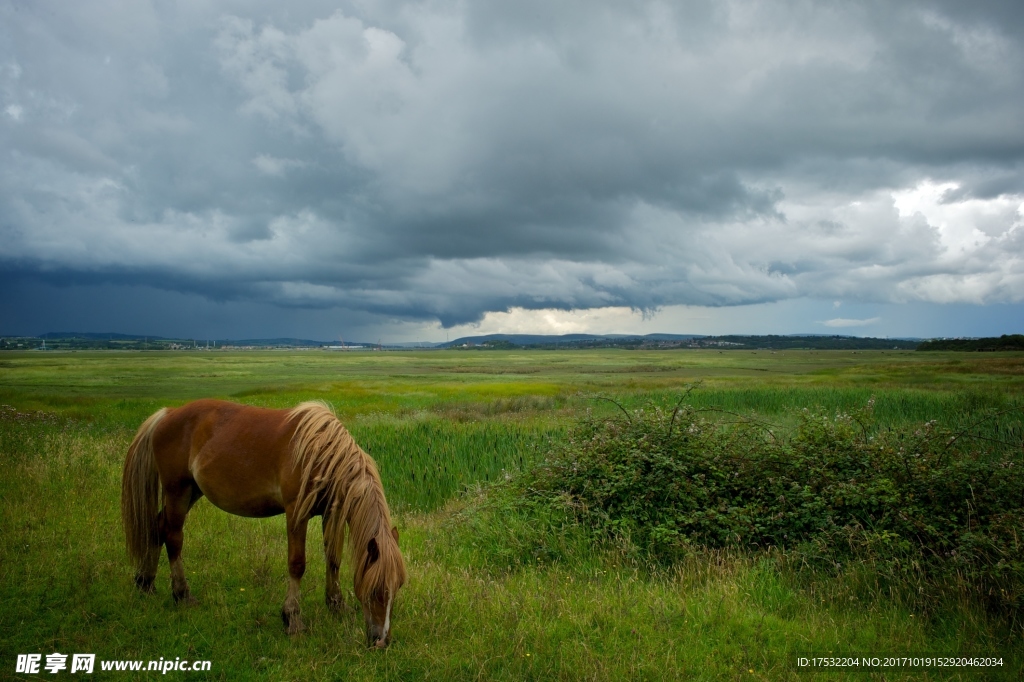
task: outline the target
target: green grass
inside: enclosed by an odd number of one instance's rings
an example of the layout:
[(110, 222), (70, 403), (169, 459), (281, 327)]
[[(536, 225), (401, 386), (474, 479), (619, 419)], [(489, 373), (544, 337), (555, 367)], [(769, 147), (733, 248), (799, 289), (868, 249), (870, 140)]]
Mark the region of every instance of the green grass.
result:
[(505, 472), (520, 471), (538, 458), (548, 439), (559, 437), (559, 431), (513, 422), (506, 423), (482, 422), (451, 422), (439, 419), (422, 419), (414, 421), (379, 420), (369, 423), (360, 422), (352, 426), (352, 432), (357, 441), (377, 461), (388, 497), (396, 511), (424, 511), (436, 509), (474, 482), (495, 480)]
[[(1024, 659), (1024, 635), (979, 605), (954, 594), (926, 613), (862, 566), (827, 572), (806, 569), (783, 552), (755, 554), (706, 550), (663, 570), (637, 565), (614, 552), (596, 551), (554, 526), (551, 542), (565, 544), (557, 562), (540, 552), (535, 563), (503, 568), (490, 559), (505, 540), (472, 530), (473, 485), (528, 466), (585, 410), (616, 413), (618, 406), (592, 396), (609, 396), (631, 411), (651, 401), (672, 406), (686, 385), (703, 382), (691, 396), (694, 406), (760, 416), (786, 429), (803, 406), (848, 411), (874, 397), (881, 428), (1020, 404), (1024, 386), (1024, 356), (846, 352), (635, 352), (614, 350), (573, 352), (249, 353), (5, 353), (0, 356), (0, 403), (46, 416), (29, 418), (4, 410), (0, 425), (0, 593), (0, 677), (13, 677), (16, 653), (96, 653), (99, 659), (211, 659), (212, 672), (185, 674), (196, 679), (1017, 679)], [(184, 563), (199, 605), (179, 609), (170, 600), (166, 559), (161, 564), (156, 596), (144, 597), (133, 590), (118, 520), (120, 466), (134, 428), (156, 408), (200, 397), (220, 397), (281, 408), (308, 399), (327, 399), (380, 466), (410, 569), (410, 581), (395, 606), (394, 644), (384, 653), (364, 649), (360, 614), (331, 615), (323, 604), (324, 567), (319, 552), (319, 524), (311, 523), (302, 607), (309, 630), (301, 637), (286, 637), (279, 616), (287, 573), (283, 518), (252, 520), (229, 516), (202, 500), (186, 524)], [(909, 671), (880, 673), (796, 673), (797, 653), (1003, 655), (1002, 669)]]

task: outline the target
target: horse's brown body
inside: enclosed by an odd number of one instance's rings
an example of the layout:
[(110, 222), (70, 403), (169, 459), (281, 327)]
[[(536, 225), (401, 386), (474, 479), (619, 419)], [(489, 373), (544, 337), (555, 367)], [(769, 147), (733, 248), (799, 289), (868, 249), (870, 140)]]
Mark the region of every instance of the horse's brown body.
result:
[[(181, 562), (184, 520), (191, 506), (204, 495), (219, 509), (244, 517), (264, 517), (285, 513), (287, 520), (290, 583), (282, 614), (289, 634), (303, 630), (299, 609), (299, 586), (305, 567), (305, 535), (309, 518), (323, 515), (327, 575), (326, 596), (328, 605), (337, 610), (344, 605), (338, 581), (339, 555), (347, 524), (352, 535), (354, 576), (357, 596), (362, 603), (369, 641), (382, 646), (388, 642), (392, 599), (406, 576), (375, 465), (324, 406), (308, 402), (292, 410), (263, 409), (214, 400), (199, 400), (177, 408), (158, 411), (140, 427), (126, 460), (122, 494), (122, 511), (130, 553), (136, 564), (136, 584), (143, 590), (152, 592), (161, 546), (165, 544), (170, 565), (174, 600), (193, 601)], [(164, 508), (156, 511), (161, 497)]]
[(294, 423), (287, 419), (288, 411), (249, 407), (222, 401), (200, 400), (168, 412), (153, 432), (154, 449), (158, 453), (157, 468), (166, 494), (194, 499), (205, 494), (213, 504), (226, 512), (245, 517), (266, 517), (285, 513), (298, 496), (300, 472), (291, 458), (289, 445), (294, 432)]

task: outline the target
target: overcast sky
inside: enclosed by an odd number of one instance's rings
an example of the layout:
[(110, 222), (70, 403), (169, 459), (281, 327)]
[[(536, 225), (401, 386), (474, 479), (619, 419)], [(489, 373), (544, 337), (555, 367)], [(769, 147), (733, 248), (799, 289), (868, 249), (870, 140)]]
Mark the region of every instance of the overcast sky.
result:
[(277, 337), (405, 341), (494, 332), (842, 333), (877, 336), (985, 335), (1024, 332), (1024, 2), (774, 2), (571, 0), (372, 2), (0, 0), (0, 334), (100, 331), (209, 338)]

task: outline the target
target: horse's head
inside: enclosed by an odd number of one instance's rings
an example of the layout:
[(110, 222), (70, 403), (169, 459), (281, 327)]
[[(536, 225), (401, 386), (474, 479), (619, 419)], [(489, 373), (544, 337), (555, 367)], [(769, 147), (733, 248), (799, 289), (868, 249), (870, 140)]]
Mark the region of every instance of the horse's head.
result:
[(389, 533), (385, 532), (369, 540), (366, 547), (366, 554), (362, 566), (361, 576), (357, 576), (358, 586), (356, 592), (361, 603), (366, 629), (367, 645), (371, 647), (384, 648), (390, 643), (392, 610), (397, 592), (405, 582), (406, 576), (404, 563), (398, 549), (398, 531), (394, 526)]

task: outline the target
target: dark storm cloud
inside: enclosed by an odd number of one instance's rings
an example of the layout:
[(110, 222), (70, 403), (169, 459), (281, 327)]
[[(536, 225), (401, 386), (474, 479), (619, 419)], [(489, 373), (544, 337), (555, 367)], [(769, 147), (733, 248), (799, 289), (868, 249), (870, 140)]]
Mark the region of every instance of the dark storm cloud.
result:
[(1012, 302), (1024, 298), (1021, 203), (1024, 199), (1024, 21), (1019, 3), (537, 2), (519, 2), (237, 3), (1, 3), (0, 8), (0, 270), (22, 282), (146, 287), (274, 308), (334, 309), (455, 324), (508, 308), (585, 308), (615, 305), (647, 310), (673, 304), (730, 305), (811, 296), (883, 301)]

